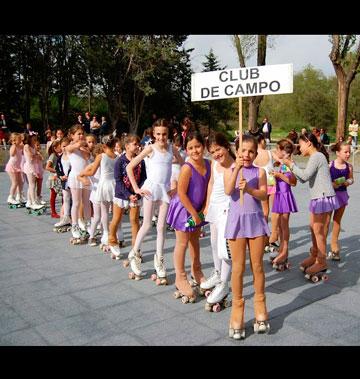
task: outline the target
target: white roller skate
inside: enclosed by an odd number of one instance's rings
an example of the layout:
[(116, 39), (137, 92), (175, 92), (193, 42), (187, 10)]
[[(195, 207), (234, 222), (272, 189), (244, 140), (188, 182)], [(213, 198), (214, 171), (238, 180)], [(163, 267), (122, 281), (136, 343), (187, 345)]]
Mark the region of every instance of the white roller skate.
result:
[(121, 258), (121, 251), (119, 246), (117, 245), (108, 245), (111, 252), (111, 258), (116, 260), (120, 260)]
[(24, 193), (21, 193), (17, 192), (15, 199), (18, 202), (22, 204), (23, 204), (24, 207), (27, 201), (23, 194)]
[(16, 200), (15, 199), (12, 195), (9, 195), (7, 200), (8, 206), (11, 209), (16, 209), (21, 207), (22, 206), (20, 202)]
[(272, 242), (274, 243), (269, 243), (269, 245), (265, 246), (264, 252), (267, 253), (273, 253), (276, 252), (277, 254), (280, 246), (277, 242)]
[(162, 255), (159, 259), (156, 253), (154, 256), (154, 264), (155, 272), (156, 273), (152, 274), (151, 279), (156, 282), (156, 285), (167, 285), (166, 270), (164, 263), (164, 258)]
[(41, 205), (36, 203), (32, 203), (28, 209), (30, 214), (37, 215), (41, 215), (45, 213), (45, 209), (44, 205)]
[(98, 245), (98, 241), (96, 237), (90, 237), (88, 241), (88, 245), (92, 247), (94, 247)]
[(141, 270), (141, 260), (139, 252), (140, 251), (136, 252), (132, 249), (129, 253), (128, 258), (129, 263), (132, 271), (128, 273), (129, 279), (141, 280), (144, 275), (144, 274)]
[(79, 218), (78, 221), (78, 225), (81, 230), (86, 231), (87, 231), (86, 226), (86, 224), (84, 220)]
[(101, 238), (100, 245), (100, 249), (105, 253), (106, 253), (110, 252), (110, 248), (108, 244), (108, 232), (104, 231), (102, 236)]
[(202, 295), (209, 296), (211, 292), (211, 291), (217, 284), (221, 283), (221, 279), (219, 271), (218, 271), (215, 269), (210, 277), (205, 281), (200, 284), (200, 292)]
[(216, 312), (220, 312), (223, 309), (231, 306), (231, 301), (232, 300), (228, 299), (229, 289), (228, 282), (219, 282), (215, 287), (213, 291), (211, 292), (207, 298), (207, 301), (205, 305), (205, 310), (210, 311)]
[(81, 234), (81, 229), (80, 229), (78, 224), (73, 224), (71, 228), (72, 237), (70, 239), (70, 243), (74, 245), (80, 244), (82, 243)]
[(39, 195), (36, 199), (36, 203), (43, 205), (46, 205), (46, 201), (42, 200), (42, 199)]
[(71, 218), (68, 216), (63, 216), (65, 217), (61, 218), (59, 222), (55, 224), (54, 225), (53, 231), (58, 233), (62, 233), (67, 232), (71, 230)]
[(268, 321), (266, 320), (262, 321), (256, 320), (255, 319), (253, 324), (254, 332), (258, 334), (267, 333), (270, 331), (270, 325)]
[(327, 259), (334, 261), (340, 261), (340, 251), (329, 251), (328, 254)]

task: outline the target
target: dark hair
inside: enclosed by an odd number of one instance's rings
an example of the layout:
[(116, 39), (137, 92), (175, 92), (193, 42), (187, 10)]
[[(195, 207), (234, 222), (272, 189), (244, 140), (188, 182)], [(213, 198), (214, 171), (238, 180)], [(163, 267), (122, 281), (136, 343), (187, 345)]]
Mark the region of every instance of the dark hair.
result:
[(184, 146), (185, 150), (187, 148), (187, 144), (192, 140), (195, 139), (199, 142), (205, 147), (205, 142), (203, 137), (199, 131), (193, 130), (195, 131), (192, 131), (187, 135), (185, 139)]
[(209, 152), (212, 144), (215, 144), (219, 146), (223, 147), (229, 151), (230, 156), (234, 159), (236, 159), (236, 157), (232, 150), (231, 151), (231, 146), (225, 135), (223, 133), (217, 132), (219, 133), (211, 134), (210, 134), (207, 140), (207, 148)]
[[(255, 148), (256, 152), (258, 148), (258, 143), (256, 138), (254, 136), (248, 135), (243, 135), (242, 140), (242, 142), (252, 142), (254, 144)], [(237, 151), (239, 148), (240, 143), (240, 139), (237, 139), (236, 144), (235, 142), (236, 148)]]
[(173, 144), (177, 144), (183, 146), (184, 142), (183, 137), (181, 134), (177, 134), (176, 136), (173, 136), (173, 141), (172, 139)]
[(104, 136), (101, 141), (102, 144), (105, 145), (110, 148), (114, 148), (116, 144), (117, 141), (118, 143), (118, 138), (115, 137), (111, 134)]
[(61, 140), (54, 140), (51, 144), (48, 149), (48, 156), (49, 156), (53, 153), (55, 153), (55, 148), (61, 145)]
[(293, 154), (295, 148), (293, 143), (291, 140), (287, 139), (281, 139), (281, 140), (277, 142), (277, 144), (280, 150), (285, 150), (286, 153), (290, 155)]
[(344, 141), (340, 142), (338, 142), (334, 144), (330, 147), (330, 150), (333, 152), (338, 152), (340, 151), (342, 146), (350, 146), (351, 148), (351, 144), (348, 143)]
[[(123, 140), (124, 145), (128, 144), (135, 141), (138, 143), (140, 143), (140, 137), (134, 134), (129, 134), (125, 136)], [(116, 142), (120, 142), (119, 140)]]
[(257, 136), (257, 140), (258, 144), (262, 142), (263, 141), (267, 142), (266, 141), (265, 136), (261, 133)]
[(168, 121), (164, 118), (160, 118), (158, 119), (154, 122), (152, 126), (153, 128), (158, 127), (164, 127), (169, 128), (169, 126)]
[(318, 151), (324, 154), (326, 158), (328, 163), (329, 163), (329, 155), (324, 145), (318, 141), (317, 137), (313, 134), (311, 133), (309, 134), (303, 134), (299, 137), (299, 141), (301, 140), (305, 142), (307, 142), (309, 141), (317, 150)]

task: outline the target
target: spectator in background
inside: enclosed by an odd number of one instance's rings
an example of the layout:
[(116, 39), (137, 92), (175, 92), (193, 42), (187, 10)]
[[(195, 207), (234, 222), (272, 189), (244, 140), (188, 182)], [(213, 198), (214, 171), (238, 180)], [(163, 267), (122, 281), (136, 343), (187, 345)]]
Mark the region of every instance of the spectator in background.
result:
[(356, 119), (354, 117), (351, 122), (349, 126), (349, 135), (352, 136), (352, 145), (355, 150), (358, 143), (358, 136), (359, 126)]
[(295, 129), (294, 127), (289, 133), (287, 138), (291, 140), (294, 144), (297, 144), (298, 142), (298, 134)]
[(152, 127), (150, 127), (144, 130), (143, 136), (140, 142), (140, 145), (144, 147), (145, 146), (152, 143)]
[(3, 137), (7, 139), (10, 132), (9, 127), (8, 127), (6, 118), (4, 113), (1, 113), (0, 116), (0, 122), (1, 130), (3, 133), (5, 137)]
[(90, 123), (90, 132), (95, 135), (97, 140), (100, 133), (100, 129), (101, 125), (100, 124), (97, 120), (97, 118), (95, 114), (92, 118), (92, 121)]
[(83, 121), (83, 125), (85, 133), (88, 134), (90, 133), (90, 129), (91, 117), (90, 112), (85, 112), (85, 120)]
[(77, 118), (77, 122), (76, 123), (80, 125), (84, 126), (84, 122), (83, 119), (82, 114), (78, 114)]
[(301, 135), (305, 135), (305, 137), (308, 133), (306, 128), (302, 128), (301, 131)]
[(313, 127), (312, 130), (312, 134), (317, 138), (318, 142), (322, 142), (320, 140), (320, 129), (319, 129), (315, 127)]
[(271, 143), (271, 138), (272, 126), (270, 122), (269, 122), (267, 117), (265, 117), (261, 126), (261, 131), (265, 137), (266, 143)]
[(320, 139), (321, 143), (325, 145), (329, 145), (330, 143), (330, 138), (326, 133), (326, 129), (322, 128), (320, 130)]
[(109, 126), (106, 120), (106, 117), (104, 116), (101, 117), (101, 121), (100, 134), (101, 136), (109, 134)]

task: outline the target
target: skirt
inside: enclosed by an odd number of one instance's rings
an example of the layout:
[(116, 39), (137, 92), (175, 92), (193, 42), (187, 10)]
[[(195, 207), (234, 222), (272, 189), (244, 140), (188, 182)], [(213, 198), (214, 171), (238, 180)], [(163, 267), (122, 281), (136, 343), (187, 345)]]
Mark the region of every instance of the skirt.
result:
[(336, 197), (338, 201), (339, 205), (339, 208), (345, 206), (349, 205), (348, 204), (349, 195), (348, 195), (347, 191), (335, 191)]
[(316, 199), (312, 199), (310, 202), (309, 208), (310, 212), (315, 213), (313, 214), (318, 214), (331, 212), (339, 208), (339, 204), (338, 200), (336, 196), (328, 196), (330, 197), (325, 197)]
[(273, 213), (283, 214), (294, 213), (298, 212), (297, 204), (293, 195), (292, 192), (276, 192), (274, 198), (274, 200), (272, 210)]

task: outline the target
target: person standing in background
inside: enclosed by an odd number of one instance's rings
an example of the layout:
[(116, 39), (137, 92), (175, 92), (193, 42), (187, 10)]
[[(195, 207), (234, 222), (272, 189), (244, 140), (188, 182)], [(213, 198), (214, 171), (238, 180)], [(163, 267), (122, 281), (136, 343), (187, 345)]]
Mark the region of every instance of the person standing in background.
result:
[(270, 122), (269, 122), (267, 117), (266, 116), (263, 120), (262, 127), (261, 125), (261, 130), (264, 135), (266, 142), (267, 143), (271, 143), (271, 136), (272, 126)]
[(356, 148), (358, 144), (358, 136), (359, 126), (357, 120), (354, 118), (353, 118), (349, 126), (349, 135), (352, 136), (352, 143), (353, 149), (357, 149)]

